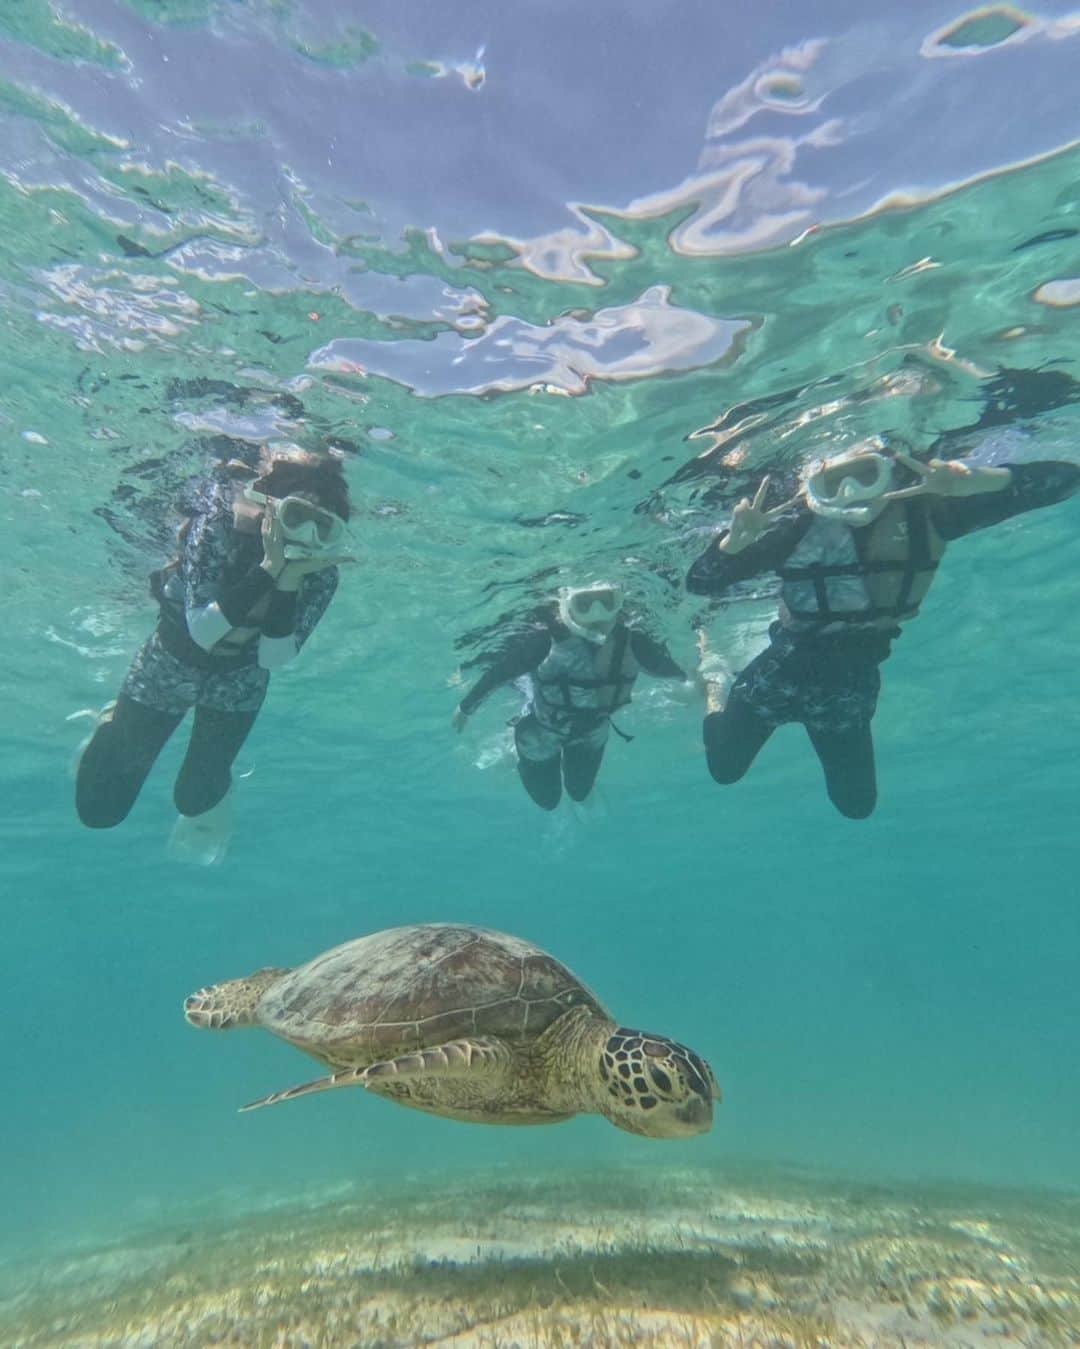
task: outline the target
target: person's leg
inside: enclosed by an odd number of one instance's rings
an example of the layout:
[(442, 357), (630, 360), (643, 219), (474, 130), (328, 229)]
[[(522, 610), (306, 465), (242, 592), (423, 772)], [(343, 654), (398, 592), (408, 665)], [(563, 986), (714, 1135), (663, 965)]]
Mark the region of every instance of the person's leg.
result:
[(756, 756), (775, 728), (772, 722), (760, 717), (737, 693), (733, 693), (723, 711), (709, 713), (703, 720), (703, 735), (709, 771), (716, 782), (727, 785), (740, 780), (748, 770)]
[(717, 690), (710, 690), (707, 713), (703, 722), (703, 735), (709, 772), (717, 783), (728, 785), (741, 779), (777, 726), (791, 719), (791, 702), (796, 683), (788, 669), (794, 655), (780, 631), (779, 622), (770, 627), (770, 644), (740, 672), (724, 698), (712, 696)]
[(824, 772), (828, 794), (835, 807), (849, 819), (864, 819), (875, 809), (877, 795), (875, 761), (871, 726), (881, 686), (879, 662), (888, 652), (887, 635), (862, 642), (824, 647), (816, 657), (813, 672), (803, 692), (802, 707), (804, 725)]
[(224, 711), (199, 705), (195, 710), (191, 739), (174, 787), (174, 802), (179, 813), (186, 816), (201, 815), (215, 806), (225, 797), (231, 785), (231, 766), (257, 718), (258, 711)]
[(807, 725), (806, 730), (824, 771), (828, 795), (840, 813), (851, 819), (866, 819), (874, 810), (877, 796), (875, 762), (871, 726), (868, 721), (839, 730), (828, 730)]
[(531, 799), (544, 810), (554, 810), (560, 802), (562, 789), (560, 769), (560, 747), (554, 736), (540, 727), (534, 715), (529, 715), (522, 718), (514, 727), (518, 774)]
[(567, 743), (563, 749), (562, 764), (564, 786), (569, 796), (574, 800), (580, 802), (585, 800), (592, 789), (602, 761), (607, 739), (607, 728), (606, 724), (597, 731)]
[(168, 712), (144, 705), (121, 693), (110, 715), (102, 721), (81, 756), (76, 777), (76, 808), (83, 825), (98, 829), (114, 827), (127, 817), (158, 754), (184, 716), (184, 712)]

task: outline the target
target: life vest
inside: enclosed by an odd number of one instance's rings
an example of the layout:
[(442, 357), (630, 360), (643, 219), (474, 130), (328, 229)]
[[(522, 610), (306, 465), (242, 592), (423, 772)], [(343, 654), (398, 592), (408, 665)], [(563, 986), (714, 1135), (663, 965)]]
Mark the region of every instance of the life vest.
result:
[(892, 504), (870, 525), (856, 529), (840, 521), (817, 517), (778, 573), (782, 583), (782, 602), (791, 626), (820, 628), (835, 623), (868, 625), (883, 619), (893, 623), (914, 617), (929, 588), (946, 545), (932, 523), (926, 503), (917, 499)]
[(631, 701), (632, 689), (640, 667), (631, 649), (630, 630), (620, 622), (603, 643), (597, 645), (575, 635), (554, 636), (551, 649), (532, 676), (534, 709), (539, 722), (548, 729), (585, 734)]

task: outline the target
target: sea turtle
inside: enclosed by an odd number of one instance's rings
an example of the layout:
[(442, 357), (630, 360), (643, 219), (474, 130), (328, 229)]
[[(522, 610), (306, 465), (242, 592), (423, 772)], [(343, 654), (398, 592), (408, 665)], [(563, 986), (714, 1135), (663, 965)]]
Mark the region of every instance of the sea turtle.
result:
[(259, 1024), (329, 1066), (332, 1075), (268, 1096), (241, 1108), (248, 1110), (336, 1087), (357, 1085), (404, 1105), (458, 1120), (504, 1124), (554, 1123), (581, 1113), (598, 1113), (628, 1132), (659, 1138), (685, 1137), (708, 1131), (720, 1090), (710, 1067), (688, 1048), (666, 1038), (618, 1027), (598, 1000), (567, 968), (539, 948), (513, 936), (468, 925), (426, 924), (383, 930), (332, 949), (296, 969), (262, 969), (252, 975), (202, 989), (185, 1000), (185, 1018), (196, 1027), (219, 1030)]

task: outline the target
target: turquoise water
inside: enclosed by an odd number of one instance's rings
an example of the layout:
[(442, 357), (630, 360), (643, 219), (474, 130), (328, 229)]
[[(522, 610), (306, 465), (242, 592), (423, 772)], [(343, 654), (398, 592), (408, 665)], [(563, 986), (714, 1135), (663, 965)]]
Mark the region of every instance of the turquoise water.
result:
[[(939, 40), (961, 13), (929, 2), (868, 20), (852, 5), (788, 6), (730, 30), (706, 7), (602, 7), (587, 21), (562, 5), (447, 13), (364, 5), (26, 0), (0, 15), (0, 341), (8, 374), (0, 399), (5, 614), (3, 1048), (6, 1084), (0, 1152), (7, 1248), (42, 1253), (178, 1213), (194, 1200), (224, 1212), (362, 1177), (444, 1178), (545, 1164), (782, 1162), (840, 1172), (1074, 1190), (1080, 1185), (1075, 801), (1078, 770), (1076, 501), (956, 543), (924, 609), (888, 661), (876, 729), (881, 804), (859, 825), (832, 811), (802, 731), (780, 731), (741, 785), (715, 788), (700, 752), (701, 703), (643, 679), (589, 806), (542, 815), (519, 789), (505, 724), (520, 702), (511, 688), (493, 696), (459, 739), (449, 717), (506, 623), (575, 577), (616, 575), (687, 666), (703, 625), (714, 649), (757, 650), (772, 611), (768, 588), (721, 608), (685, 595), (679, 578), (747, 483), (874, 432), (983, 462), (1077, 458), (1078, 127), (1072, 76), (1080, 34), (1065, 5), (1046, 5), (1012, 36), (995, 26)], [(266, 1035), (196, 1036), (180, 1003), (193, 988), (265, 965), (294, 965), (350, 937), (402, 922), (476, 921), (532, 939), (572, 967), (622, 1019), (683, 1039), (710, 1060), (726, 1092), (710, 1136), (649, 1144), (587, 1117), (548, 1131), (469, 1128), (342, 1092), (243, 1117), (238, 1104), (313, 1075), (303, 1058)], [(279, 675), (240, 762), (235, 842), (220, 869), (185, 869), (166, 858), (178, 736), (122, 828), (90, 834), (74, 818), (70, 766), (89, 724), (71, 715), (109, 700), (155, 616), (145, 578), (169, 553), (179, 490), (228, 440), (335, 443), (346, 455), (359, 560), (297, 666)]]

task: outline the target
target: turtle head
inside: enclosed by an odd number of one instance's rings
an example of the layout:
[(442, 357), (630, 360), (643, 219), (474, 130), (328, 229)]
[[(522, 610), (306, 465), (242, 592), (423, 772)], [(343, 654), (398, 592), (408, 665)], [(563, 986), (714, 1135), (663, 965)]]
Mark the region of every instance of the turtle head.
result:
[(709, 1131), (713, 1123), (713, 1102), (721, 1099), (721, 1090), (709, 1065), (690, 1049), (668, 1038), (621, 1027), (608, 1036), (599, 1056), (598, 1071), (601, 1079), (600, 1112), (616, 1126), (633, 1133), (656, 1138), (685, 1138)]

